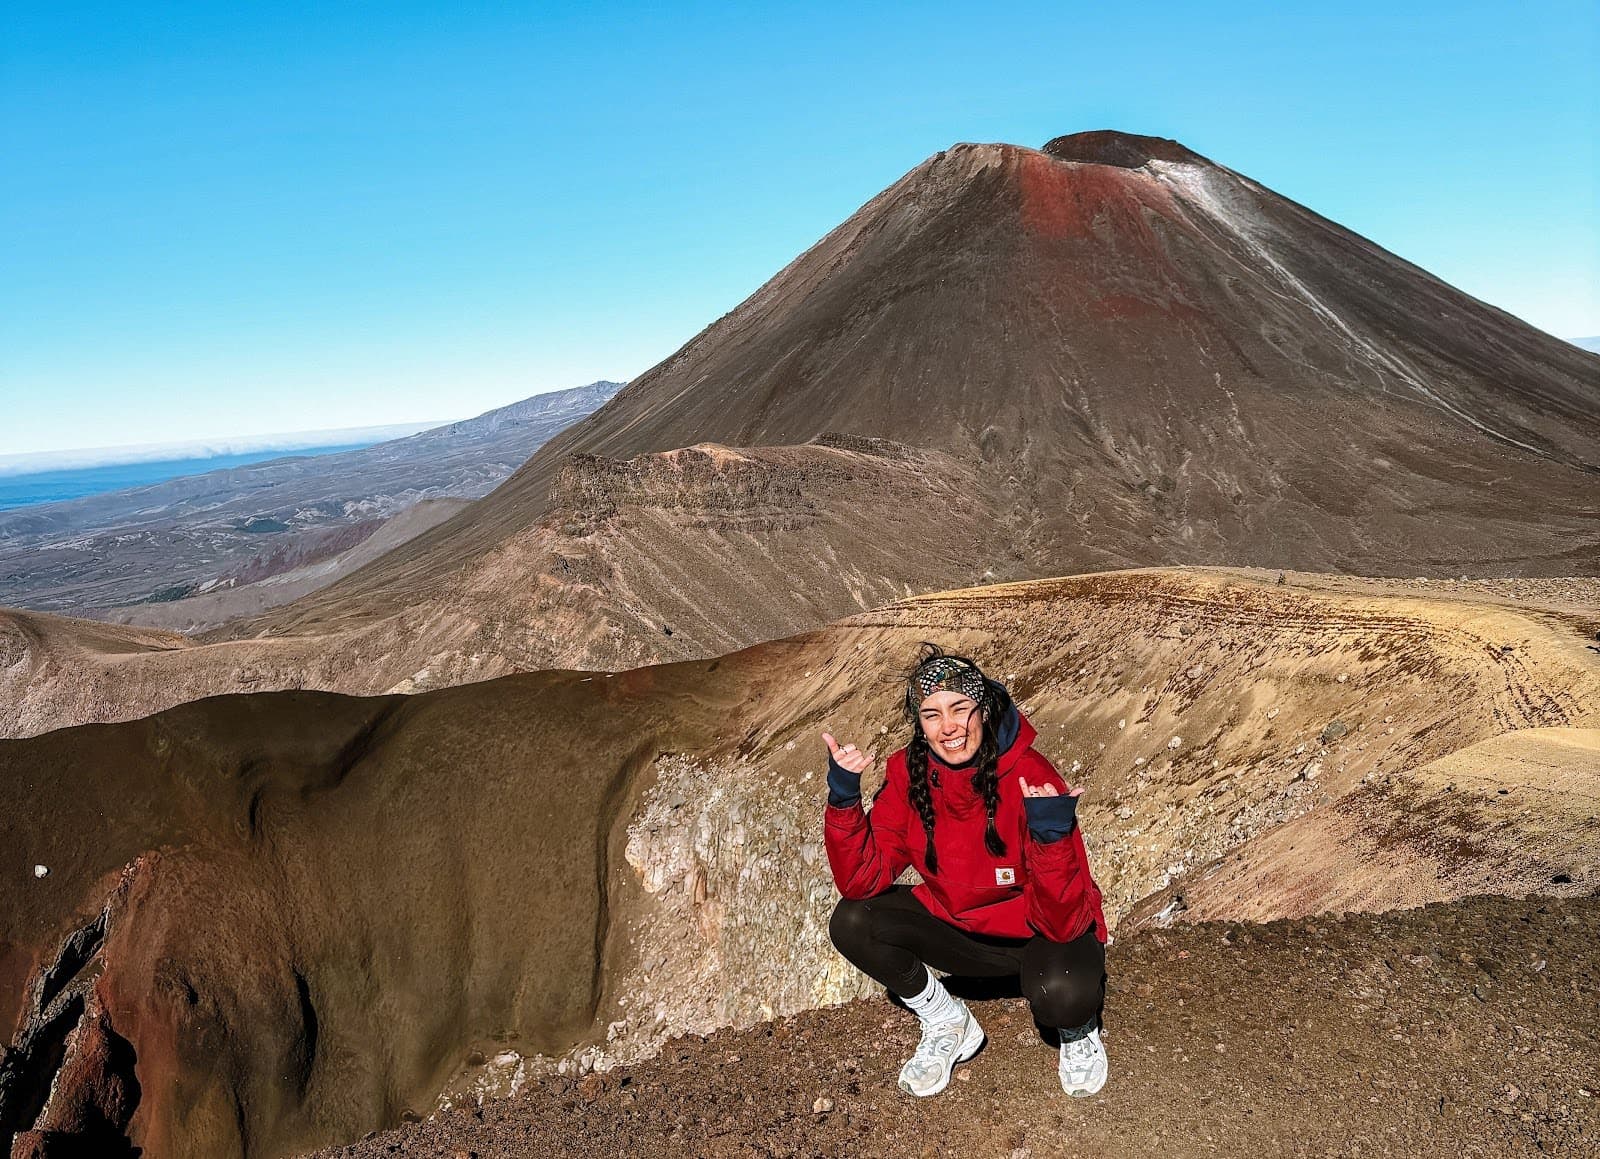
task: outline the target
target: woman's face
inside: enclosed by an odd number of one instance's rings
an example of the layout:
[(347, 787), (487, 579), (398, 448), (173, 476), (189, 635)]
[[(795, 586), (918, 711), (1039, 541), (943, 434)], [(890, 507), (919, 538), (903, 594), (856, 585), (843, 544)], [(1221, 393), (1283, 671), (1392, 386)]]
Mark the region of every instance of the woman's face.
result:
[(976, 704), (971, 698), (955, 692), (942, 690), (934, 693), (922, 701), (919, 710), (919, 722), (930, 747), (945, 763), (960, 764), (975, 755), (981, 742), (983, 717)]

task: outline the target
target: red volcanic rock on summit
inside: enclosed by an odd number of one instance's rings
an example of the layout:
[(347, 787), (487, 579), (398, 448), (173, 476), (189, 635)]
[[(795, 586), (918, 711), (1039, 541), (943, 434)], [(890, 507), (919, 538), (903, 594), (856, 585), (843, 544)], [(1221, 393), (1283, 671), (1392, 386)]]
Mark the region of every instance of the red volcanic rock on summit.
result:
[(734, 446), (801, 444), (825, 431), (892, 439), (961, 456), (1007, 480), (1041, 573), (1133, 564), (1212, 562), (1374, 573), (1573, 573), (1600, 567), (1595, 473), (1600, 460), (1600, 361), (1462, 293), (1356, 234), (1173, 141), (1106, 131), (1058, 137), (1041, 149), (963, 143), (926, 160), (778, 273), (766, 285), (588, 418), (550, 442), (490, 499), (332, 589), (312, 606), (352, 609), (435, 583), (548, 508), (555, 473), (574, 452), (621, 458), (709, 441)]

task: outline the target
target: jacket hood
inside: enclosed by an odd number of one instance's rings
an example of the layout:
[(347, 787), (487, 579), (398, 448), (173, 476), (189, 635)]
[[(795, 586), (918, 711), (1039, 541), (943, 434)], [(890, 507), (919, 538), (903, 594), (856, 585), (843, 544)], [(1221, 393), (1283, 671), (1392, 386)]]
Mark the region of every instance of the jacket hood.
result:
[(1017, 707), (1008, 700), (1005, 713), (996, 739), (1001, 751), (997, 764), (997, 774), (1002, 777), (1013, 771), (1022, 754), (1030, 748), (1037, 736), (1037, 731)]
[(1002, 717), (997, 730), (997, 741), (1002, 762), (1014, 746), (1019, 736), (1024, 721), (1021, 713), (1007, 696)]

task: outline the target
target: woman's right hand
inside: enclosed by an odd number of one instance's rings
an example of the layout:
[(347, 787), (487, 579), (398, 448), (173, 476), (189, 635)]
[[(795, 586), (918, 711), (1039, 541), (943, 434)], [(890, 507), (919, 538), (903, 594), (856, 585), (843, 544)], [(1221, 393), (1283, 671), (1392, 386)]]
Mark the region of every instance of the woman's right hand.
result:
[(834, 737), (824, 730), (822, 738), (828, 747), (831, 761), (844, 770), (859, 776), (872, 764), (875, 758), (874, 754), (860, 752), (854, 744), (839, 745)]
[(849, 807), (860, 799), (860, 776), (875, 761), (872, 753), (861, 753), (854, 744), (839, 745), (831, 734), (824, 730), (822, 737), (829, 750), (829, 765), (827, 777), (830, 804), (839, 807)]

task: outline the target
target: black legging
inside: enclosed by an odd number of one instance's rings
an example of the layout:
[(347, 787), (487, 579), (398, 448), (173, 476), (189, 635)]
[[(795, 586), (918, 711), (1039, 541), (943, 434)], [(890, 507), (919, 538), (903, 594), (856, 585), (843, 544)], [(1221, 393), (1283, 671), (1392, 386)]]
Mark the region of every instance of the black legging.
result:
[(1017, 976), (1037, 1022), (1045, 1028), (1074, 1029), (1100, 1018), (1104, 1003), (1105, 953), (1093, 925), (1075, 940), (1063, 944), (1038, 936), (1026, 940), (970, 934), (929, 913), (907, 886), (893, 886), (888, 892), (868, 899), (839, 901), (830, 921), (830, 940), (853, 965), (903, 999), (916, 996), (927, 986), (926, 966), (954, 974), (975, 977)]

